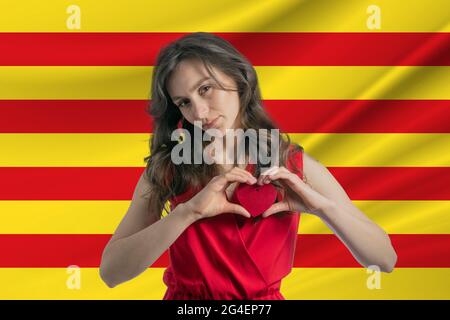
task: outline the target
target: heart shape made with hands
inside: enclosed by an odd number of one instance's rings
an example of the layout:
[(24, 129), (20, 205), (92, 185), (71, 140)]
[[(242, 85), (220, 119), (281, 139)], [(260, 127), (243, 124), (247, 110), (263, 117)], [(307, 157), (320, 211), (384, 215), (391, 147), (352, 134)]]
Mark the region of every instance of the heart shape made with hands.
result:
[(251, 185), (244, 183), (240, 183), (234, 193), (233, 198), (233, 202), (241, 205), (250, 213), (252, 217), (257, 217), (263, 213), (274, 204), (277, 199), (279, 199), (277, 190), (274, 185), (270, 184), (258, 185), (257, 184)]

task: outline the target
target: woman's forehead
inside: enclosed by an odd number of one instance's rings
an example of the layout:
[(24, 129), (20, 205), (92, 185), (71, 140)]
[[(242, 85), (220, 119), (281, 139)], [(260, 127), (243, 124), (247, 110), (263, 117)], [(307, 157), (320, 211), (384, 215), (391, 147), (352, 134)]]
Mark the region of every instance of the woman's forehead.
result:
[(173, 71), (169, 77), (167, 82), (168, 90), (172, 93), (173, 97), (184, 92), (176, 92), (175, 88), (177, 89), (181, 89), (181, 91), (188, 91), (201, 80), (209, 77), (209, 73), (205, 67), (202, 63), (194, 62), (189, 62), (181, 61)]

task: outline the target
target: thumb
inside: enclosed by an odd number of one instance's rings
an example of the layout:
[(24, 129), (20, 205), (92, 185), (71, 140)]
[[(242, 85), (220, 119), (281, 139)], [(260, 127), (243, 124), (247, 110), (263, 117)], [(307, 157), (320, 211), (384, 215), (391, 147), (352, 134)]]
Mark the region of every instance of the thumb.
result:
[(225, 208), (226, 212), (234, 213), (235, 214), (239, 214), (245, 217), (250, 218), (251, 216), (249, 212), (243, 207), (237, 204), (232, 203), (228, 202), (227, 204), (226, 202)]
[(289, 209), (289, 207), (287, 203), (283, 201), (281, 202), (279, 202), (275, 203), (265, 211), (262, 215), (263, 218), (265, 218), (271, 215), (279, 212), (288, 211)]

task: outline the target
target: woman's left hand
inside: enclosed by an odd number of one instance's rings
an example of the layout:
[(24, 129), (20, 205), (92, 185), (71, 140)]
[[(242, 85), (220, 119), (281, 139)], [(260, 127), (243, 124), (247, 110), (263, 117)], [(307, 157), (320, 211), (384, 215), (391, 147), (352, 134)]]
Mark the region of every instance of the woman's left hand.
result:
[(331, 201), (321, 194), (313, 189), (296, 174), (282, 166), (280, 167), (272, 167), (264, 174), (258, 178), (258, 184), (266, 184), (277, 180), (283, 187), (282, 194), (283, 200), (274, 204), (262, 214), (264, 218), (276, 213), (285, 211), (302, 212), (318, 215), (322, 213), (325, 208), (329, 207), (333, 203)]

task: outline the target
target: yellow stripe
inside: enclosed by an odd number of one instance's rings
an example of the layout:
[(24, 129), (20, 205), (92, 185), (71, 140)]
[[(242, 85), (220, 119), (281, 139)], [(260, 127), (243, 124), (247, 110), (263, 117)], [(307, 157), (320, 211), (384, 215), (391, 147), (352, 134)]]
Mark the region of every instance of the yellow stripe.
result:
[[(0, 167), (7, 167), (27, 166), (36, 167), (96, 166), (105, 167), (141, 167), (145, 166), (144, 158), (149, 154), (149, 141), (152, 134), (118, 134), (114, 133), (100, 134), (77, 133), (73, 134), (5, 134), (0, 134), (0, 149), (2, 153), (0, 160)], [(450, 154), (443, 146), (450, 145), (450, 134), (359, 134), (307, 134), (289, 134), (293, 141), (303, 146), (308, 153), (326, 166), (339, 167), (376, 167), (381, 166), (404, 167), (429, 167), (450, 166)]]
[[(365, 268), (322, 268), (306, 269), (294, 268), (290, 274), (282, 281), (281, 292), (287, 300), (302, 299), (450, 299), (450, 268), (397, 268), (391, 274), (380, 273), (380, 289), (367, 289), (367, 279), (374, 274), (368, 274)], [(35, 299), (39, 300), (50, 299), (62, 300), (97, 299), (115, 300), (120, 299), (127, 300), (131, 299), (146, 300), (150, 299), (161, 300), (165, 292), (166, 288), (162, 280), (164, 268), (153, 268), (144, 272), (137, 277), (110, 289), (102, 281), (96, 268), (81, 268), (80, 273), (80, 289), (69, 289), (66, 283), (72, 274), (68, 274), (66, 268), (1, 268), (0, 273), (0, 279), (3, 285), (0, 295), (0, 299), (14, 300), (19, 299)]]
[[(426, 1), (420, 0), (379, 0), (375, 2), (371, 0), (356, 0), (338, 1), (260, 0), (242, 1), (238, 0), (216, 1), (191, 1), (177, 0), (171, 1), (169, 10), (165, 1), (130, 0), (113, 2), (104, 0), (95, 1), (79, 0), (75, 4), (81, 8), (81, 32), (191, 32), (200, 30), (214, 32), (272, 32), (279, 31), (295, 32), (391, 32), (395, 31), (410, 32), (450, 31), (449, 22), (449, 3), (445, 0)], [(75, 3), (69, 1), (61, 1), (48, 3), (36, 0), (28, 0), (6, 5), (0, 14), (0, 31), (55, 32), (73, 32), (78, 30), (69, 30), (66, 25), (66, 19), (71, 15), (66, 13), (68, 6)], [(372, 31), (367, 28), (366, 22), (370, 14), (366, 13), (368, 6), (375, 4), (381, 9), (381, 29)]]
[(450, 99), (450, 67), (415, 67), (405, 66), (383, 67), (373, 66), (369, 67), (327, 66), (315, 67), (297, 66), (293, 67), (257, 67), (258, 77), (261, 81), (261, 91), (265, 99)]
[[(141, 167), (145, 166), (144, 157), (148, 155), (149, 151), (149, 146), (150, 134), (87, 134), (83, 133), (71, 134), (61, 134), (0, 134), (0, 148), (6, 148), (1, 152), (5, 155), (0, 158), (0, 166), (4, 167), (29, 166), (53, 167), (56, 166), (75, 166), (128, 167), (130, 166)], [(26, 154), (33, 154), (33, 159), (31, 162), (21, 158)]]
[(380, 273), (380, 289), (369, 289), (367, 285), (368, 278), (375, 275), (367, 273), (367, 269), (361, 268), (301, 268), (295, 269), (284, 280), (280, 289), (287, 299), (291, 300), (296, 299), (345, 299), (353, 299), (357, 300), (364, 299), (450, 299), (450, 268), (397, 268), (391, 273)]
[[(418, 201), (406, 200), (404, 201), (353, 201), (354, 205), (358, 208), (372, 220), (383, 228), (388, 234), (450, 234), (450, 201)], [(299, 234), (330, 234), (333, 232), (318, 217), (313, 215), (303, 213), (301, 217), (299, 228)]]
[[(450, 66), (418, 66), (257, 66), (256, 70), (264, 99), (450, 99)], [(0, 68), (0, 99), (149, 99), (152, 67), (135, 66), (4, 66)]]
[[(40, 201), (0, 201), (0, 234), (113, 234), (128, 209), (130, 201)], [(361, 209), (368, 217), (390, 234), (450, 234), (450, 201), (430, 201), (353, 201), (354, 205)], [(301, 216), (298, 233), (303, 234), (332, 234), (331, 230), (316, 216), (304, 213)]]
[[(143, 273), (132, 281), (124, 283), (112, 289), (106, 286), (100, 277), (98, 268), (80, 268), (80, 289), (75, 289), (70, 277), (74, 275), (73, 271), (76, 267), (68, 268), (0, 268), (0, 279), (4, 285), (0, 291), (0, 299), (16, 300), (20, 299), (29, 300), (33, 299), (42, 300), (52, 299), (61, 300), (102, 299), (110, 300), (123, 299), (135, 299), (144, 300), (153, 299), (158, 300), (162, 299), (165, 290), (165, 286), (162, 280), (164, 268), (153, 268)], [(69, 287), (67, 284), (69, 279)]]
[(59, 66), (55, 67), (17, 66), (12, 67), (6, 66), (0, 66), (0, 73), (2, 76), (0, 79), (0, 99), (121, 99), (148, 99), (151, 80), (150, 72), (154, 68), (148, 67), (124, 67), (116, 66), (112, 67), (90, 66)]

